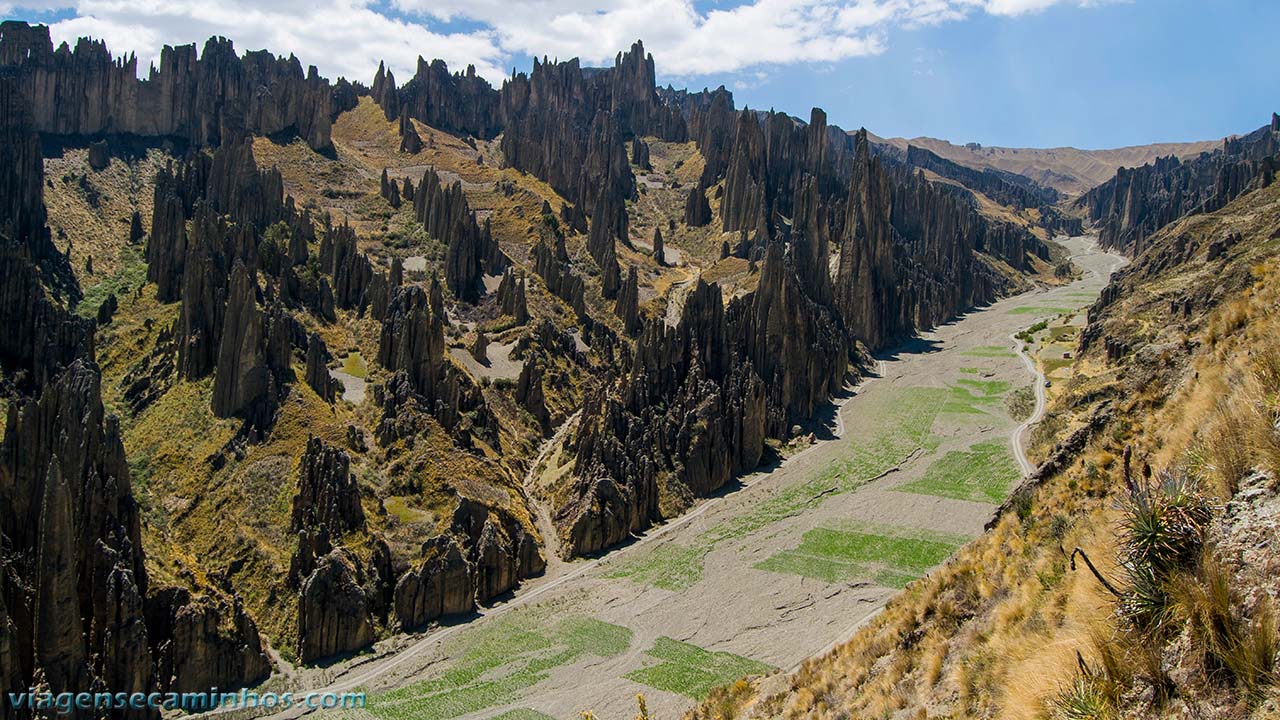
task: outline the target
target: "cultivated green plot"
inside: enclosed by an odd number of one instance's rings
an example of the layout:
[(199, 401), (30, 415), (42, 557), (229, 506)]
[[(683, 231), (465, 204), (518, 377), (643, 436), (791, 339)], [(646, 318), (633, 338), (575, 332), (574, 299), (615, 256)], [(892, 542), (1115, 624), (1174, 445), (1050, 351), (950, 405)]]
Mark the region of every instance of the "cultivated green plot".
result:
[(703, 559), (709, 548), (705, 547), (698, 548), (669, 543), (654, 548), (648, 552), (639, 554), (622, 562), (604, 575), (608, 578), (626, 578), (642, 584), (650, 585), (669, 590), (677, 591), (695, 584), (702, 577)]
[(607, 577), (625, 578), (675, 591), (686, 589), (702, 579), (704, 556), (721, 543), (742, 538), (784, 519), (813, 509), (829, 498), (852, 490), (888, 472), (918, 450), (930, 452), (939, 444), (932, 432), (934, 420), (952, 404), (988, 404), (986, 398), (972, 395), (967, 388), (906, 388), (880, 397), (866, 409), (866, 416), (876, 420), (867, 434), (855, 433), (843, 457), (834, 460), (821, 472), (787, 486), (743, 512), (712, 527), (697, 537), (693, 546), (662, 546), (641, 551), (610, 572)]
[(627, 651), (632, 635), (631, 629), (582, 616), (572, 616), (553, 622), (547, 610), (537, 609), (502, 618), (478, 627), (445, 647), (444, 657), (451, 658), (446, 668), (429, 679), (367, 698), (367, 711), (380, 718), (426, 720), (451, 718), (518, 701), (523, 692), (549, 676), (550, 671), (586, 656), (612, 657)]
[(997, 345), (987, 345), (985, 346), (978, 346), (962, 351), (961, 354), (968, 357), (991, 358), (1009, 358), (1016, 357), (1016, 354), (1008, 347)]
[(1052, 315), (1057, 315), (1075, 311), (1077, 308), (1065, 307), (1025, 306), (1021, 306), (1009, 309), (1008, 314), (1015, 315), (1039, 315), (1043, 316)]
[(1011, 383), (1006, 381), (994, 380), (977, 380), (965, 378), (961, 378), (957, 382), (961, 385), (971, 389), (984, 397), (991, 397), (1003, 395), (1010, 389)]
[(945, 454), (926, 469), (923, 477), (916, 481), (893, 488), (900, 491), (941, 496), (956, 499), (993, 503), (999, 503), (1006, 498), (1009, 490), (1019, 478), (1019, 472), (1005, 444), (997, 441), (990, 441), (972, 445), (968, 451), (952, 451)]
[(666, 637), (659, 637), (646, 654), (661, 661), (657, 664), (638, 669), (626, 674), (626, 678), (657, 689), (679, 694), (699, 700), (704, 699), (712, 689), (744, 676), (764, 673), (773, 669), (769, 665), (727, 652), (714, 652)]
[(972, 415), (989, 414), (999, 407), (1001, 398), (1009, 389), (1012, 384), (1005, 381), (984, 381), (967, 378), (960, 378), (955, 385), (947, 388), (947, 398), (939, 412), (960, 415)]
[(981, 369), (977, 367), (960, 367), (959, 372), (963, 374), (976, 375), (981, 373)]
[(555, 718), (547, 714), (528, 708), (516, 708), (495, 716), (490, 720), (555, 720)]
[(844, 582), (859, 578), (869, 578), (882, 585), (900, 588), (949, 557), (967, 538), (921, 530), (869, 524), (849, 524), (841, 527), (818, 528), (806, 532), (801, 543), (797, 548), (780, 552), (756, 565), (758, 569), (815, 578), (831, 583)]

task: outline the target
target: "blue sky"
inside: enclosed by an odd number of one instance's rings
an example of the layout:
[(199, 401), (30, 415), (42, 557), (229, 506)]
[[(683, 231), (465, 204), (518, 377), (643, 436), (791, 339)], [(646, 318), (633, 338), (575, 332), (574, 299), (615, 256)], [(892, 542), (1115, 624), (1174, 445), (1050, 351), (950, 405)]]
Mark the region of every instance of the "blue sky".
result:
[(991, 145), (1046, 147), (1066, 145), (1089, 149), (1148, 143), (1210, 139), (1251, 130), (1269, 122), (1271, 113), (1280, 109), (1280, 0), (1222, 0), (1215, 2), (1160, 0), (1084, 8), (1059, 4), (1040, 13), (1011, 17), (975, 15), (963, 22), (891, 31), (884, 54), (824, 64), (769, 69), (765, 79), (718, 76), (704, 81), (735, 88), (735, 97), (754, 106), (774, 107), (802, 116), (813, 104), (826, 108), (831, 122), (848, 127), (864, 126), (881, 135), (939, 137), (959, 143), (973, 141)]
[(143, 69), (165, 43), (201, 42), (212, 33), (231, 37), (241, 49), (267, 48), (318, 65), (323, 74), (369, 80), (379, 60), (386, 60), (402, 83), (410, 77), (417, 55), (444, 58), (455, 70), (471, 62), (496, 84), (514, 67), (527, 70), (532, 54), (582, 58), (586, 64), (604, 64), (638, 37), (655, 56), (660, 82), (696, 88), (726, 84), (742, 106), (772, 107), (806, 118), (811, 105), (826, 108), (830, 121), (851, 130), (862, 125), (883, 136), (930, 136), (989, 145), (1107, 147), (1153, 142), (1207, 139), (1257, 128), (1280, 106), (1280, 73), (1275, 72), (1275, 30), (1280, 24), (1278, 0), (556, 0), (197, 0), (0, 0), (2, 16), (51, 23), (55, 42), (86, 34), (105, 39), (113, 50), (138, 52)]

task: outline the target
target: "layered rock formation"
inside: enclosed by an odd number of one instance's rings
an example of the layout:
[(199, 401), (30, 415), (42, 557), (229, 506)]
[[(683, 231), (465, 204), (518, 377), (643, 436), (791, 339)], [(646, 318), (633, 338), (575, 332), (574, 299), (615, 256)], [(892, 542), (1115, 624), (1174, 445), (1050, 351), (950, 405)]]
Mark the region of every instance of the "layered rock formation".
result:
[(154, 137), (176, 137), (201, 146), (215, 145), (242, 132), (270, 135), (293, 130), (317, 151), (331, 148), (332, 89), (312, 65), (305, 73), (296, 57), (278, 58), (263, 50), (237, 56), (229, 39), (210, 37), (197, 59), (195, 44), (163, 48), (159, 68), (152, 67), (145, 81), (138, 78), (136, 56), (115, 60), (102, 42), (81, 38), (73, 49), (64, 44), (54, 50), (47, 26), (28, 26), (25, 22), (7, 21), (0, 25), (0, 65), (12, 76), (31, 105), (35, 126), (40, 132), (61, 135), (131, 134)]
[(935, 173), (942, 177), (956, 180), (971, 189), (982, 193), (998, 203), (1018, 209), (1039, 207), (1054, 204), (1061, 198), (1056, 190), (1041, 186), (1025, 176), (990, 168), (976, 169), (947, 160), (928, 150), (909, 144), (905, 156), (906, 163)]

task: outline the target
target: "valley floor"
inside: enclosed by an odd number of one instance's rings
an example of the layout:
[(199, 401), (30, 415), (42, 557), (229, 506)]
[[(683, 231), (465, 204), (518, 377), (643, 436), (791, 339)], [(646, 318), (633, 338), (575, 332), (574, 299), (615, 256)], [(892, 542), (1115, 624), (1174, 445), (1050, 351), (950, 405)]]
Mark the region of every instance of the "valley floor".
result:
[(878, 376), (864, 382), (834, 408), (814, 444), (775, 467), (751, 474), (733, 489), (601, 559), (551, 564), (548, 573), (470, 621), (381, 643), (373, 654), (290, 679), (307, 688), (368, 690), (369, 706), (350, 716), (365, 718), (574, 718), (587, 709), (606, 720), (633, 716), (635, 694), (643, 694), (654, 717), (673, 718), (691, 707), (714, 686), (771, 668), (790, 668), (852, 634), (901, 587), (927, 573), (975, 535), (1022, 476), (1009, 444), (1018, 423), (1010, 417), (1006, 396), (1034, 381), (1009, 337), (1039, 320), (1075, 310), (1079, 319), (1120, 262), (1086, 237), (1065, 241), (1083, 275), (1070, 285), (1025, 293), (977, 311), (922, 336), (880, 359)]

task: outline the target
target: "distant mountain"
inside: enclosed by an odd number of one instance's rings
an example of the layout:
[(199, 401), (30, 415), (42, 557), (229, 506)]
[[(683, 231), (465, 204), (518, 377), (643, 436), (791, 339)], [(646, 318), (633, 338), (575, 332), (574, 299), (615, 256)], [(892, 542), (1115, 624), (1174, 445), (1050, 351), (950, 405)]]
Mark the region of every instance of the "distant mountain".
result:
[(1136, 167), (1152, 162), (1160, 157), (1172, 155), (1185, 159), (1220, 147), (1222, 139), (1182, 143), (1162, 143), (1101, 150), (1084, 150), (1068, 147), (1039, 149), (1033, 148), (1010, 148), (973, 144), (957, 145), (947, 141), (926, 137), (909, 138), (873, 138), (873, 142), (889, 145), (904, 151), (910, 145), (926, 149), (948, 160), (979, 169), (991, 169), (1015, 173), (1070, 196), (1079, 195), (1111, 179), (1119, 167)]

